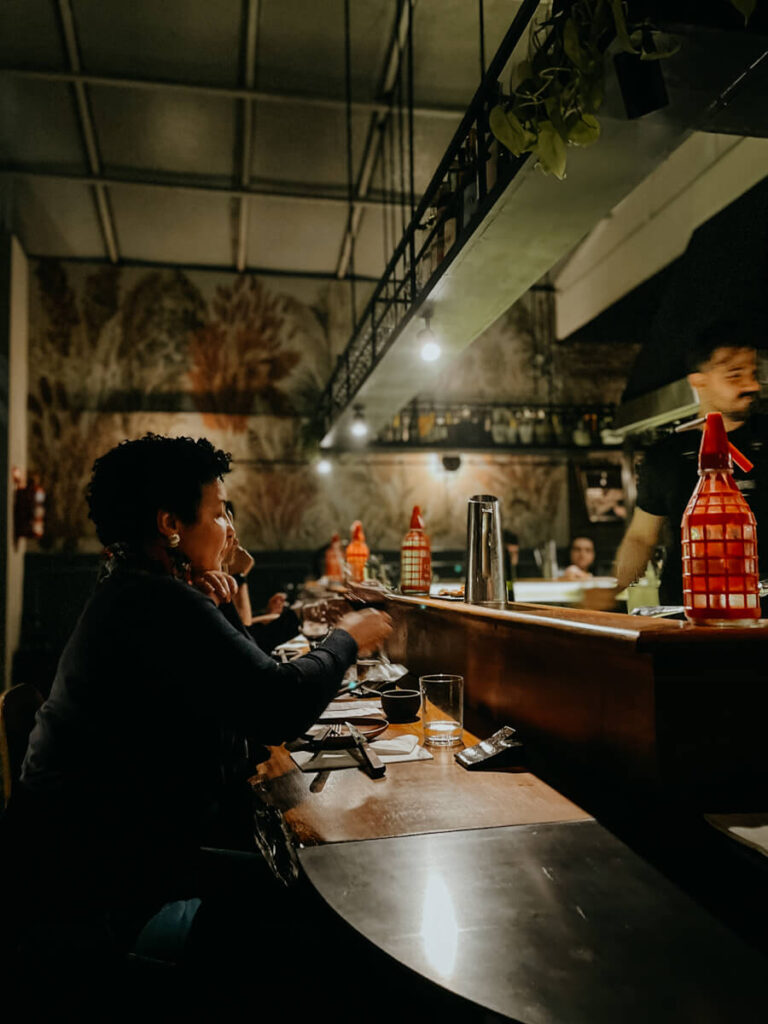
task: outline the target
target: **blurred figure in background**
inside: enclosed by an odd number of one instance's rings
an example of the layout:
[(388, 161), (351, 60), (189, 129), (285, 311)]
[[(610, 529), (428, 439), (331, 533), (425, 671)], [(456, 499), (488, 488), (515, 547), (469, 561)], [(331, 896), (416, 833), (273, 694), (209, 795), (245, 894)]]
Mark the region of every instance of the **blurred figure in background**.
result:
[(589, 537), (583, 536), (577, 536), (572, 539), (569, 553), (570, 564), (560, 575), (561, 580), (583, 580), (592, 578), (593, 574), (592, 570), (595, 562), (595, 549), (593, 540)]

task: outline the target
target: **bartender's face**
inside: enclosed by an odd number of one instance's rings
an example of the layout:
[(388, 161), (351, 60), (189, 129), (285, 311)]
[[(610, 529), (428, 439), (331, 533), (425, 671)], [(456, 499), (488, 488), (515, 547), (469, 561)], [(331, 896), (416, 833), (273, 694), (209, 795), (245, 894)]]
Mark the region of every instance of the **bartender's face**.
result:
[(737, 423), (744, 422), (749, 416), (759, 395), (760, 387), (758, 380), (756, 350), (749, 348), (718, 348), (700, 371), (689, 375), (689, 381), (698, 394), (702, 413), (718, 411), (726, 418)]
[(194, 573), (220, 569), (224, 552), (234, 536), (234, 529), (228, 517), (225, 504), (227, 496), (225, 487), (222, 480), (218, 479), (202, 486), (202, 495), (197, 517), (194, 523), (187, 525), (179, 522), (180, 548), (191, 564)]

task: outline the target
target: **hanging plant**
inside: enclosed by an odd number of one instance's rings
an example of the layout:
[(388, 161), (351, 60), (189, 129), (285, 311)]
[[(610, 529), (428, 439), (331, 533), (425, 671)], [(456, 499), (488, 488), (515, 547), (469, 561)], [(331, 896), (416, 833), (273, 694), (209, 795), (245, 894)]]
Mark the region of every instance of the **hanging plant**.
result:
[[(543, 172), (565, 179), (568, 146), (588, 147), (599, 139), (601, 129), (597, 115), (604, 99), (607, 49), (615, 38), (622, 50), (646, 61), (662, 59), (675, 53), (679, 47), (671, 37), (657, 30), (649, 22), (627, 23), (627, 3), (622, 0), (576, 0), (540, 22), (531, 33), (528, 58), (512, 69), (508, 92), (490, 112), (489, 125), (496, 138), (517, 157), (532, 152)], [(748, 22), (757, 0), (729, 0)]]

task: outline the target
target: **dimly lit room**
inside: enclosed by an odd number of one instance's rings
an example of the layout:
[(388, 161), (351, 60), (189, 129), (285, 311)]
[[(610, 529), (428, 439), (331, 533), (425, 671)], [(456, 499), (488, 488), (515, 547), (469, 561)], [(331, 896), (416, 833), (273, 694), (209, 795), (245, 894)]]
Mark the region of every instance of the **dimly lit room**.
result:
[(107, 1021), (154, 1011), (203, 1018), (304, 1011), (291, 1000), (300, 979), (307, 1012), (358, 1021), (422, 1020), (425, 1013), (483, 1024), (720, 1024), (759, 1019), (766, 954), (768, 794), (768, 526), (768, 2), (749, 0), (0, 0), (0, 666), (0, 854), (8, 891), (1, 956), (23, 1020), (51, 1011)]

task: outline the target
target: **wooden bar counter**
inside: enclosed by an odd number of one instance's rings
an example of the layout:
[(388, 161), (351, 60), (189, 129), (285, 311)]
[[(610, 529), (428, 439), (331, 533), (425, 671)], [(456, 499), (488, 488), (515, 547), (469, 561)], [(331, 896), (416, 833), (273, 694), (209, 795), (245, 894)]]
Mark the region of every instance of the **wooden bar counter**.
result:
[(405, 664), (413, 675), (444, 671), (465, 676), (465, 703), (495, 723), (514, 725), (537, 750), (572, 767), (648, 789), (666, 788), (710, 808), (725, 802), (754, 808), (757, 794), (768, 792), (768, 745), (764, 740), (768, 715), (768, 621), (751, 628), (707, 628), (678, 621), (517, 603), (502, 611), (439, 598), (409, 598), (392, 595), (386, 606), (396, 625), (387, 647), (392, 660)]

